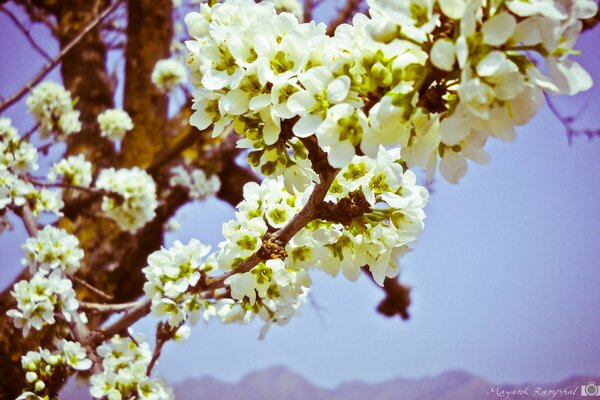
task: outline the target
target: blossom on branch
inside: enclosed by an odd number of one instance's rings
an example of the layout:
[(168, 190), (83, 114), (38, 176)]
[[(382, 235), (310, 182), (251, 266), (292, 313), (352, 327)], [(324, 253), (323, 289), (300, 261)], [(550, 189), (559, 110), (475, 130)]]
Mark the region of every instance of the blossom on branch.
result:
[(187, 77), (187, 73), (185, 67), (178, 61), (174, 59), (164, 59), (157, 62), (151, 75), (151, 79), (155, 86), (161, 91), (166, 93), (172, 90), (172, 89), (185, 81)]
[(155, 217), (155, 211), (158, 205), (156, 194), (156, 186), (154, 181), (148, 173), (137, 167), (129, 169), (122, 169), (116, 170), (112, 168), (105, 169), (101, 171), (96, 182), (96, 187), (119, 195), (123, 198), (117, 198), (104, 195), (101, 208), (103, 212), (117, 223), (121, 229), (134, 233)]
[(41, 330), (44, 326), (56, 323), (55, 314), (60, 314), (68, 323), (75, 318), (81, 318), (85, 320), (85, 316), (77, 314), (79, 304), (72, 286), (72, 281), (63, 277), (61, 269), (55, 269), (46, 277), (43, 272), (37, 272), (29, 281), (22, 280), (15, 284), (11, 294), (17, 301), (17, 308), (9, 310), (6, 314), (13, 318), (15, 327), (23, 329), (23, 335), (27, 336), (31, 328)]
[(110, 109), (99, 114), (97, 120), (100, 127), (101, 135), (110, 139), (113, 141), (121, 140), (127, 131), (132, 130), (134, 126), (130, 117), (124, 110), (118, 109)]
[(46, 225), (43, 229), (38, 232), (37, 236), (28, 238), (23, 246), (25, 257), (21, 262), (25, 265), (29, 265), (30, 271), (34, 274), (37, 270), (46, 275), (56, 269), (61, 270), (67, 273), (75, 273), (79, 267), (84, 255), (83, 251), (79, 246), (79, 241), (77, 237), (68, 233), (62, 229), (56, 228), (50, 225)]
[(173, 393), (171, 388), (165, 385), (163, 381), (155, 377), (148, 376), (147, 369), (153, 355), (148, 344), (141, 335), (137, 335), (133, 338), (127, 337), (123, 338), (117, 335), (111, 338), (109, 342), (98, 347), (96, 351), (102, 360), (102, 371), (92, 375), (90, 379), (92, 385), (90, 391), (91, 395), (95, 398), (107, 398), (111, 400), (116, 400), (134, 398), (144, 399), (163, 400), (173, 399)]
[(40, 125), (40, 132), (43, 137), (48, 137), (52, 132), (58, 138), (81, 131), (81, 124), (79, 120), (79, 112), (73, 109), (74, 104), (69, 91), (65, 90), (63, 86), (54, 82), (49, 81), (45, 81), (33, 89), (30, 96), (27, 100), (26, 104), (29, 111), (36, 119)]

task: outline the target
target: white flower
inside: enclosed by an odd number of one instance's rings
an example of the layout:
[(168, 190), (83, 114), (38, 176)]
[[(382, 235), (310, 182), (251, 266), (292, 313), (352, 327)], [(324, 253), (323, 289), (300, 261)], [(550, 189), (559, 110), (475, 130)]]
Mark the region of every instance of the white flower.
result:
[(30, 113), (32, 113), (40, 125), (39, 129), (43, 137), (47, 137), (50, 133), (54, 132), (59, 136), (72, 134), (81, 130), (81, 125), (79, 121), (79, 112), (74, 110), (70, 92), (64, 89), (64, 87), (56, 83), (50, 81), (46, 81), (35, 87), (26, 102), (27, 107)]
[(46, 278), (43, 273), (39, 272), (33, 275), (30, 281), (22, 280), (15, 284), (10, 294), (17, 300), (17, 309), (12, 309), (7, 312), (7, 315), (13, 318), (15, 327), (23, 329), (24, 336), (28, 335), (29, 331), (32, 327), (40, 331), (46, 324), (55, 324), (55, 312), (61, 312), (66, 321), (71, 321), (76, 315), (79, 304), (77, 300), (70, 280), (63, 278), (61, 270), (55, 270)]
[(455, 19), (460, 19), (464, 14), (467, 3), (467, 1), (463, 0), (439, 0), (439, 4), (441, 9), (444, 14), (450, 18)]
[(499, 13), (484, 23), (482, 27), (483, 39), (485, 43), (494, 46), (500, 46), (504, 44), (512, 37), (515, 32), (517, 23), (515, 17), (507, 13)]
[(38, 157), (36, 148), (18, 135), (17, 131), (12, 125), (12, 121), (8, 118), (1, 117), (0, 120), (0, 171), (8, 172), (7, 170), (12, 170), (16, 173), (33, 171), (38, 169)]
[(151, 76), (151, 79), (157, 88), (163, 92), (168, 92), (178, 85), (185, 82), (187, 75), (185, 67), (178, 61), (174, 59), (163, 59), (156, 63)]
[(99, 175), (96, 183), (96, 187), (120, 195), (123, 199), (117, 199), (108, 195), (104, 196), (102, 204), (102, 211), (117, 223), (121, 229), (135, 232), (156, 216), (155, 211), (158, 205), (156, 197), (156, 186), (154, 181), (150, 175), (140, 168), (135, 167), (131, 169), (122, 169), (116, 170), (112, 168), (102, 170)]
[(194, 102), (191, 108), (195, 111), (190, 118), (190, 124), (201, 130), (203, 130), (214, 124), (212, 131), (212, 137), (217, 137), (222, 133), (226, 126), (230, 124), (232, 120), (232, 118), (226, 115), (226, 113), (221, 114), (220, 103), (221, 94), (209, 90), (199, 89), (194, 92)]
[(294, 15), (298, 20), (302, 21), (303, 17), (303, 8), (302, 3), (298, 0), (274, 0), (275, 7), (278, 12), (288, 12)]
[(177, 330), (174, 335), (173, 339), (177, 342), (182, 342), (186, 341), (189, 337), (191, 333), (191, 331), (190, 327), (186, 325), (181, 325)]
[(355, 154), (355, 149), (360, 143), (363, 137), (363, 133), (369, 129), (367, 119), (363, 112), (346, 103), (342, 103), (334, 106), (329, 109), (325, 120), (316, 132), (320, 145), (330, 146), (328, 153), (328, 160), (330, 165), (337, 168), (345, 167), (351, 161)]
[(454, 45), (451, 40), (447, 39), (438, 39), (433, 45), (431, 51), (431, 61), (433, 65), (440, 69), (447, 71), (452, 71), (456, 58), (455, 53), (455, 49)]
[(348, 98), (350, 87), (350, 78), (346, 76), (342, 76), (335, 78), (329, 69), (325, 67), (315, 67), (299, 75), (299, 80), (305, 89), (292, 94), (288, 100), (287, 106), (292, 112), (301, 116), (298, 122), (294, 125), (293, 130), (294, 134), (299, 137), (307, 137), (313, 135), (321, 126), (327, 114), (329, 107), (342, 102)]
[(92, 375), (90, 379), (91, 384), (90, 393), (95, 398), (107, 398), (111, 400), (117, 400), (135, 398), (141, 399), (164, 400), (173, 399), (173, 394), (171, 389), (165, 386), (163, 382), (156, 378), (147, 376), (146, 370), (152, 357), (152, 353), (148, 344), (141, 335), (136, 335), (134, 339), (117, 336), (112, 337), (109, 342), (100, 346), (95, 350), (102, 359), (102, 371)]
[(118, 109), (110, 109), (99, 114), (97, 120), (101, 131), (101, 135), (114, 141), (121, 140), (127, 131), (133, 129), (133, 123), (129, 115), (124, 110)]
[(58, 177), (62, 177), (64, 183), (84, 187), (89, 187), (92, 180), (92, 163), (86, 160), (84, 155), (81, 154), (76, 156), (70, 156), (65, 159), (63, 159), (53, 165), (48, 174), (49, 180), (56, 181)]
[[(361, 194), (367, 203), (363, 214), (343, 223), (336, 223), (325, 220), (318, 224), (310, 224), (298, 233), (288, 244), (286, 251), (290, 255), (286, 260), (286, 265), (292, 268), (318, 268), (331, 275), (336, 275), (341, 271), (349, 280), (357, 280), (363, 266), (367, 265), (377, 283), (382, 284), (385, 278), (395, 276), (399, 271), (397, 257), (409, 243), (416, 239), (424, 227), (423, 220), (425, 216), (422, 209), (427, 203), (428, 194), (425, 188), (416, 185), (416, 176), (410, 171), (404, 172), (399, 163), (399, 149), (387, 151), (380, 147), (375, 160), (365, 156), (356, 156), (348, 166), (342, 169), (334, 181), (325, 200), (336, 204), (345, 198), (360, 199)], [(243, 281), (238, 277), (236, 296), (252, 296), (251, 290), (253, 282), (247, 278)], [(232, 295), (235, 288), (232, 283)]]
[(172, 176), (170, 180), (170, 185), (175, 186), (181, 186), (187, 189), (191, 198), (198, 200), (202, 200), (217, 193), (221, 187), (221, 183), (217, 175), (213, 175), (209, 178), (207, 178), (205, 172), (200, 169), (194, 169), (190, 172), (181, 166), (171, 169)]
[(142, 270), (146, 277), (147, 282), (143, 285), (145, 293), (152, 301), (152, 312), (158, 316), (167, 316), (170, 326), (179, 326), (192, 311), (197, 311), (198, 306), (204, 304), (194, 294), (188, 293), (189, 289), (197, 284), (202, 270), (208, 273), (212, 268), (211, 264), (203, 262), (204, 257), (209, 253), (210, 247), (204, 245), (197, 240), (193, 239), (186, 246), (177, 240), (169, 250), (164, 248), (151, 254), (148, 258), (148, 266)]
[(565, 19), (567, 16), (564, 9), (560, 3), (560, 2), (552, 0), (510, 0), (506, 2), (506, 4), (510, 11), (521, 17), (526, 17), (538, 14), (551, 19), (560, 20)]
[(74, 369), (79, 370), (86, 370), (91, 367), (92, 363), (87, 357), (86, 351), (81, 344), (77, 342), (73, 342), (62, 339), (58, 345), (64, 359), (64, 363)]
[(69, 273), (73, 273), (77, 271), (83, 258), (84, 254), (83, 250), (79, 247), (79, 241), (76, 236), (70, 234), (63, 230), (47, 224), (43, 229), (39, 231), (35, 237), (28, 238), (23, 246), (25, 257), (22, 261), (23, 265), (28, 265), (32, 274), (38, 270), (47, 275), (51, 270), (59, 269)]

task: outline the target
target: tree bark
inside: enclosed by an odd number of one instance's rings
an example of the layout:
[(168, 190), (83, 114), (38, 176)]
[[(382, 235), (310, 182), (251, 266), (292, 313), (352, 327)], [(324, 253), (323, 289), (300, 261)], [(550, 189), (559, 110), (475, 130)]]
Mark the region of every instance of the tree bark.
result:
[(172, 0), (129, 0), (128, 9), (129, 18), (127, 32), (124, 106), (134, 122), (134, 129), (126, 135), (123, 142), (122, 165), (127, 166), (132, 166), (136, 165), (144, 168), (149, 166), (157, 153), (165, 147), (166, 143), (167, 114), (168, 100), (167, 96), (159, 91), (151, 82), (151, 75), (156, 62), (161, 59), (169, 57), (171, 41), (173, 32), (172, 23)]
[[(101, 136), (97, 121), (98, 114), (114, 106), (113, 99), (114, 89), (107, 70), (106, 60), (107, 60), (106, 48), (102, 40), (100, 28), (96, 28), (86, 35), (82, 39), (73, 49), (66, 54), (61, 63), (61, 72), (64, 86), (71, 91), (72, 97), (77, 100), (76, 108), (80, 111), (80, 120), (82, 124), (82, 131), (67, 138), (67, 154), (85, 154), (87, 159), (91, 161), (97, 169), (103, 168), (112, 164), (116, 154), (114, 146), (110, 140)], [(59, 2), (56, 18), (58, 22), (58, 38), (61, 48), (68, 44), (102, 9), (97, 5), (107, 6), (107, 1), (72, 0)]]

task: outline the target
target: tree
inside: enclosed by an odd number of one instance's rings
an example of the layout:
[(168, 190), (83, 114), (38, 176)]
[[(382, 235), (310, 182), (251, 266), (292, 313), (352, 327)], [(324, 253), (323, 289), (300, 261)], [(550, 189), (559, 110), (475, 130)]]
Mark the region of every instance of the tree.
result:
[[(38, 122), (34, 129), (20, 136), (7, 118), (0, 123), (4, 169), (0, 169), (0, 213), (19, 215), (31, 236), (25, 244), (26, 269), (2, 295), (0, 372), (7, 377), (3, 396), (54, 396), (70, 373), (91, 374), (93, 396), (168, 396), (168, 389), (150, 374), (165, 342), (186, 334), (187, 324), (201, 318), (220, 318), (225, 322), (244, 322), (256, 317), (265, 320), (265, 331), (273, 323), (284, 325), (299, 306), (310, 285), (310, 267), (355, 279), (364, 271), (387, 293), (378, 310), (386, 315), (408, 317), (409, 291), (397, 281), (398, 259), (423, 228), (423, 210), (429, 194), (409, 168), (424, 169), (430, 179), (438, 168), (445, 179), (456, 183), (467, 171), (467, 158), (480, 163), (488, 162), (484, 146), (487, 138), (514, 139), (514, 126), (526, 123), (542, 105), (542, 92), (574, 94), (591, 86), (590, 76), (568, 57), (586, 19), (593, 19), (598, 9), (593, 1), (553, 2), (369, 1), (369, 19), (365, 3), (349, 0), (327, 27), (297, 20), (311, 21), (312, 4), (280, 1), (258, 5), (246, 0), (198, 6), (185, 19), (191, 40), (186, 54), (190, 85), (184, 85), (185, 73), (173, 22), (189, 8), (169, 0), (85, 1), (15, 0), (31, 20), (48, 25), (62, 48), (27, 86), (0, 104), (1, 112), (28, 95), (27, 106)], [(169, 219), (184, 203), (213, 194), (239, 208), (238, 217), (223, 227), (224, 242), (215, 253), (197, 241), (160, 249)], [(151, 312), (164, 317), (157, 329), (154, 351), (126, 328)], [(65, 158), (52, 167), (45, 178), (34, 173), (38, 156), (62, 141), (66, 142)], [(125, 61), (124, 76), (109, 74), (108, 51), (117, 51)], [(115, 107), (115, 78), (124, 81), (123, 110)], [(64, 86), (41, 80), (59, 64)], [(58, 216), (48, 224), (39, 219), (43, 211)], [(240, 155), (247, 156), (247, 167), (236, 162)], [(109, 315), (120, 314), (116, 321), (106, 324)]]

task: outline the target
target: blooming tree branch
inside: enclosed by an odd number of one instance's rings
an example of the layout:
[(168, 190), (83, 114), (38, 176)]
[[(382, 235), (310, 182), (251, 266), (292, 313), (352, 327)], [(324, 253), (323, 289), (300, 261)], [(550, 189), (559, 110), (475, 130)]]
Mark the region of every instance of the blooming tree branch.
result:
[[(261, 339), (273, 325), (285, 325), (295, 315), (310, 291), (314, 270), (354, 281), (365, 272), (387, 295), (377, 308), (383, 315), (408, 318), (409, 288), (399, 284), (400, 260), (423, 230), (428, 189), (419, 184), (413, 169), (423, 169), (430, 180), (437, 174), (455, 184), (467, 173), (468, 161), (483, 164), (490, 161), (484, 146), (489, 139), (514, 140), (516, 126), (525, 124), (539, 109), (546, 93), (576, 94), (591, 87), (591, 77), (570, 56), (584, 21), (596, 15), (598, 5), (590, 1), (481, 2), (367, 0), (368, 14), (359, 13), (361, 1), (348, 0), (329, 26), (310, 21), (316, 2), (231, 0), (203, 3), (184, 18), (190, 36), (185, 57), (181, 42), (172, 43), (176, 1), (132, 0), (128, 2), (127, 29), (109, 29), (121, 19), (114, 17), (101, 43), (98, 29), (90, 42), (98, 45), (93, 53), (95, 73), (102, 82), (97, 101), (79, 86), (77, 73), (68, 75), (69, 88), (85, 98), (85, 107), (76, 106), (71, 91), (54, 82), (37, 83), (64, 58), (73, 72), (86, 59), (83, 48), (71, 60), (69, 51), (119, 7), (117, 0), (98, 14), (102, 3), (75, 5), (94, 14), (92, 23), (64, 42), (60, 53), (25, 87), (0, 105), (1, 112), (31, 91), (25, 105), (36, 121), (36, 129), (20, 137), (8, 118), (0, 118), (0, 227), (9, 211), (21, 217), (30, 236), (23, 245), (25, 269), (7, 292), (11, 296), (3, 313), (13, 325), (1, 328), (22, 333), (24, 375), (20, 375), (19, 399), (53, 397), (68, 375), (90, 369), (91, 394), (97, 398), (172, 398), (171, 390), (152, 373), (165, 343), (189, 336), (189, 325), (216, 318), (225, 323), (247, 324), (262, 319)], [(194, 239), (162, 248), (164, 231), (177, 225), (171, 218), (182, 205), (215, 195), (236, 207), (235, 218), (222, 225), (223, 239), (214, 250)], [(104, 45), (126, 34), (124, 109), (114, 107), (111, 88), (107, 86)], [(37, 177), (38, 157), (66, 140), (68, 155), (48, 168), (47, 178)], [(154, 351), (142, 336), (132, 332), (132, 326), (150, 313), (159, 318)], [(168, 118), (169, 101), (183, 101), (176, 116)], [(532, 51), (546, 62), (544, 71), (529, 58)], [(41, 223), (43, 213), (60, 218), (56, 224)], [(45, 142), (40, 148), (31, 143), (35, 131)], [(573, 119), (557, 114), (569, 129)], [(165, 25), (159, 31), (149, 21)], [(52, 9), (62, 25), (60, 10)]]

